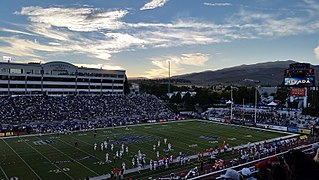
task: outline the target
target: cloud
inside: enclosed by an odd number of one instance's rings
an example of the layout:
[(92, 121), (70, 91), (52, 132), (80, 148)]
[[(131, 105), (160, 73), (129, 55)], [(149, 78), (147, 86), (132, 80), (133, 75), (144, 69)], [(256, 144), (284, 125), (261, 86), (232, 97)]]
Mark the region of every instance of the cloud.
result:
[[(137, 22), (126, 22), (124, 17), (130, 14), (128, 9), (105, 9), (88, 7), (76, 8), (54, 7), (43, 8), (37, 6), (23, 7), (20, 12), (16, 12), (17, 15), (26, 15), (31, 24), (26, 27), (27, 33), (22, 32), (24, 31), (15, 32), (23, 35), (34, 34), (43, 46), (52, 48), (51, 52), (68, 55), (71, 54), (82, 54), (94, 59), (110, 60), (113, 54), (126, 51), (133, 51), (137, 49), (147, 49), (161, 47), (175, 47), (189, 45), (203, 45), (216, 43), (229, 42), (239, 39), (273, 38), (285, 36), (295, 35), (303, 33), (313, 33), (319, 29), (319, 21), (313, 13), (307, 17), (295, 16), (282, 11), (268, 13), (249, 10), (243, 7), (238, 13), (231, 15), (228, 19), (222, 20), (220, 24), (192, 18), (182, 18), (163, 23)], [(30, 41), (21, 39), (22, 45), (18, 39), (22, 37), (12, 36), (11, 38), (16, 40), (11, 42), (8, 51), (16, 54), (32, 56), (39, 56), (39, 46), (35, 49), (31, 46), (24, 46), (25, 43)], [(169, 1), (151, 1), (145, 4), (141, 9), (150, 9), (162, 6)], [(209, 5), (220, 6), (232, 5), (233, 4), (221, 3), (212, 3)], [(313, 5), (314, 1), (310, 0), (305, 0), (308, 6)], [(23, 50), (17, 53), (13, 47), (18, 47)], [(0, 47), (2, 52), (9, 47)], [(180, 67), (187, 66), (184, 64), (179, 64)], [(7, 31), (16, 31), (4, 29)], [(313, 8), (309, 8), (314, 12)]]
[(108, 30), (121, 28), (123, 25), (120, 19), (125, 16), (129, 12), (126, 10), (111, 10), (107, 11), (95, 8), (66, 8), (56, 7), (44, 8), (36, 6), (32, 6), (30, 7), (23, 7), (21, 11), (14, 13), (20, 15), (27, 15), (29, 20), (34, 23), (39, 23), (48, 26), (63, 27), (68, 29), (72, 31), (79, 31), (83, 32), (88, 31), (96, 31), (102, 29), (108, 29)]
[(148, 71), (147, 70), (145, 77), (151, 78), (162, 77), (166, 77), (168, 76), (168, 72), (169, 64), (170, 62), (171, 68), (171, 75), (175, 75), (181, 73), (187, 65), (188, 66), (204, 66), (205, 64), (209, 59), (209, 54), (195, 53), (191, 53), (189, 54), (182, 54), (179, 56), (167, 56), (152, 58), (152, 64), (157, 67)]
[(11, 29), (4, 28), (0, 28), (0, 31), (12, 33), (16, 34), (20, 34), (32, 36), (35, 36), (35, 34), (30, 33), (22, 31)]
[(27, 29), (32, 32), (42, 37), (48, 38), (50, 39), (62, 41), (66, 41), (70, 39), (70, 33), (69, 33), (65, 31), (57, 30), (52, 27), (50, 26), (52, 25), (47, 25), (39, 23), (35, 23), (25, 29)]
[(7, 44), (7, 46), (0, 46), (0, 53), (7, 54), (9, 54), (13, 56), (30, 57), (35, 57), (40, 58), (40, 57), (36, 52), (38, 51), (50, 53), (56, 52), (60, 52), (69, 51), (63, 47), (51, 46), (47, 45), (43, 45), (30, 40), (20, 39), (15, 38), (11, 37), (0, 37), (0, 41)]
[(148, 10), (153, 9), (164, 6), (164, 4), (168, 2), (168, 0), (151, 0), (151, 1), (147, 3), (142, 7), (141, 6), (140, 10)]
[(314, 51), (315, 54), (317, 59), (319, 59), (319, 46), (315, 48)]
[(319, 29), (319, 20), (308, 20), (304, 17), (282, 16), (282, 13), (274, 13), (270, 14), (270, 13), (257, 12), (253, 11), (242, 10), (231, 18), (228, 19), (228, 24), (235, 29), (237, 29), (238, 33), (247, 38), (254, 37), (261, 38), (266, 36), (269, 37), (278, 37), (295, 35), (300, 34), (313, 33)]
[(135, 45), (140, 45), (148, 43), (144, 40), (133, 36), (127, 33), (105, 33), (106, 38), (108, 43), (106, 45), (106, 43), (102, 45), (105, 49), (109, 49), (115, 51), (115, 52), (120, 50), (129, 48)]
[(75, 63), (74, 65), (79, 67), (94, 68), (100, 69), (115, 70), (123, 70), (125, 69), (120, 66), (113, 65), (101, 64), (79, 64)]
[(317, 14), (318, 14), (319, 8), (319, 3), (317, 1), (311, 0), (304, 0), (304, 1), (306, 4), (306, 8), (312, 12), (310, 13)]
[(204, 2), (204, 5), (209, 6), (232, 6), (232, 4), (227, 2), (219, 3), (214, 3)]
[(56, 7), (44, 8), (31, 6), (22, 8), (21, 12), (16, 12), (17, 15), (26, 15), (32, 24), (26, 27), (27, 30), (39, 36), (50, 39), (48, 45), (56, 46), (60, 45), (76, 53), (82, 53), (92, 57), (105, 60), (109, 60), (114, 53), (139, 49), (159, 47), (167, 47), (198, 44), (205, 44), (217, 42), (223, 42), (228, 41), (220, 34), (223, 32), (229, 32), (226, 28), (210, 23), (201, 23), (194, 20), (185, 21), (183, 20), (178, 20), (171, 23), (128, 23), (121, 20), (129, 12), (126, 10), (108, 10), (93, 8), (66, 8)]

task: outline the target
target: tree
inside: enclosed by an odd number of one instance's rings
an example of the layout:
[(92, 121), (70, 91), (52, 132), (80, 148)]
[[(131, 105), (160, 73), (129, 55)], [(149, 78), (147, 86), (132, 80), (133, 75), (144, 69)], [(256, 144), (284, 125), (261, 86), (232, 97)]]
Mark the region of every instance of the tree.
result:
[(263, 92), (262, 95), (263, 97), (268, 98), (268, 96), (269, 96), (267, 92)]
[(182, 102), (182, 98), (180, 93), (177, 93), (173, 95), (170, 100), (170, 103), (174, 103), (178, 104)]
[(124, 88), (124, 94), (129, 94), (130, 92), (130, 86), (128, 82), (127, 76), (125, 74)]
[(286, 100), (288, 97), (289, 88), (285, 86), (282, 85), (277, 87), (277, 91), (275, 97), (275, 99), (280, 101), (281, 103), (282, 104), (286, 102)]

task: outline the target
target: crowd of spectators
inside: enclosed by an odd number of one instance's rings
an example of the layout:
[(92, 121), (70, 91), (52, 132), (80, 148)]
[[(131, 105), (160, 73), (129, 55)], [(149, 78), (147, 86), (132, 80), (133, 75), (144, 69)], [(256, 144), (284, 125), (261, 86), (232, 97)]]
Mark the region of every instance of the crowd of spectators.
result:
[(155, 96), (146, 94), (137, 95), (133, 94), (127, 95), (112, 95), (90, 96), (14, 96), (4, 96), (0, 97), (1, 106), (0, 107), (0, 121), (3, 126), (25, 125), (30, 126), (51, 126), (61, 128), (68, 125), (85, 127), (94, 126), (100, 127), (112, 124), (118, 124), (135, 123), (136, 121), (166, 119), (173, 116), (173, 114), (167, 106), (159, 99)]
[[(304, 128), (308, 128), (309, 126), (314, 125), (319, 122), (319, 118), (306, 115), (302, 115), (300, 111), (295, 111), (279, 110), (272, 108), (267, 109), (257, 109), (256, 115), (256, 122), (258, 123), (274, 125), (294, 127)], [(254, 122), (255, 118), (255, 110), (252, 108), (233, 108), (232, 115), (232, 120), (235, 120), (243, 122)], [(209, 117), (229, 119), (231, 115), (230, 108), (213, 108), (202, 114), (205, 117)]]
[[(279, 139), (269, 143), (261, 142), (254, 144), (227, 149), (225, 152), (211, 151), (206, 155), (210, 156), (209, 164), (205, 167), (201, 166), (200, 170), (197, 174), (193, 174), (192, 177), (205, 174), (208, 172), (212, 172), (216, 171), (216, 175), (221, 170), (226, 169), (226, 172), (217, 179), (238, 180), (300, 180), (315, 180), (319, 179), (319, 152), (318, 143), (312, 144), (312, 151), (308, 151), (305, 154), (302, 150), (306, 150), (310, 146), (306, 144), (317, 141), (315, 139), (303, 140), (299, 138), (292, 138), (283, 140)], [(225, 154), (231, 154), (236, 158), (229, 160), (222, 160), (215, 157)], [(238, 167), (242, 168), (241, 171)], [(258, 161), (256, 163), (250, 163)]]
[(223, 177), (220, 179), (237, 180), (315, 180), (319, 179), (319, 163), (312, 159), (312, 155), (306, 154), (299, 150), (291, 150), (282, 157), (280, 156), (271, 156), (268, 160), (259, 162), (255, 165), (256, 173), (254, 173), (248, 168), (244, 168), (239, 172), (232, 169), (227, 169), (226, 173), (220, 177)]

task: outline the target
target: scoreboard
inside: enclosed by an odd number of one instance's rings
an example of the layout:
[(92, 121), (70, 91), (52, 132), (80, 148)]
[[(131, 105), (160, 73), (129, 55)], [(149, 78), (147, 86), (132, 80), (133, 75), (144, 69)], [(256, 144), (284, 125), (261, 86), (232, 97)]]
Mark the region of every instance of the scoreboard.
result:
[(312, 68), (308, 68), (310, 69), (286, 69), (285, 72), (284, 77), (313, 77), (315, 76), (314, 71), (314, 69)]
[(315, 72), (314, 70), (309, 63), (293, 63), (295, 64), (290, 64), (289, 68), (285, 70), (284, 75), (284, 84), (285, 86), (294, 87), (310, 87), (315, 86)]

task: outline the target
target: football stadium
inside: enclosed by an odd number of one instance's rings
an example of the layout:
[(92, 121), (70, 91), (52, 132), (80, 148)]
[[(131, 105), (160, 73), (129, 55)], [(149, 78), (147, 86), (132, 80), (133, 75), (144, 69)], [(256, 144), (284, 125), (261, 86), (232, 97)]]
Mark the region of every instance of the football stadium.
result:
[[(61, 62), (53, 62), (42, 65), (6, 64), (2, 67), (1, 76), (2, 90), (0, 113), (1, 122), (0, 179), (29, 179), (90, 179), (94, 180), (103, 179), (206, 179), (223, 178), (230, 173), (247, 176), (258, 175), (258, 168), (261, 163), (271, 164), (277, 162), (292, 151), (313, 154), (317, 146), (316, 130), (315, 125), (319, 119), (315, 117), (303, 114), (299, 108), (279, 108), (273, 105), (248, 106), (236, 104), (231, 102), (235, 88), (230, 88), (231, 101), (217, 107), (211, 107), (203, 111), (196, 105), (194, 111), (179, 112), (174, 111), (169, 103), (174, 97), (168, 101), (147, 93), (125, 92), (125, 71), (120, 71), (120, 76), (113, 76), (108, 74), (119, 72), (96, 69), (88, 69), (92, 74), (80, 73), (86, 69), (78, 70), (76, 66)], [(285, 78), (295, 78), (294, 69), (299, 68), (311, 68), (304, 64), (292, 64), (290, 68), (286, 70)], [(40, 79), (29, 82), (30, 77), (38, 75), (28, 74), (38, 72), (31, 68), (41, 68), (46, 70), (38, 70)], [(302, 94), (301, 89), (309, 85), (298, 86), (298, 91), (291, 85), (292, 91)], [(108, 88), (104, 89), (104, 81), (112, 82)], [(61, 85), (48, 88), (47, 84), (59, 84)], [(39, 87), (33, 88), (33, 84), (39, 84)], [(301, 95), (301, 101), (296, 100), (302, 104), (304, 100)], [(45, 81), (46, 77), (50, 77), (50, 81)], [(77, 88), (85, 85), (85, 89)], [(117, 91), (113, 86), (120, 87)], [(309, 74), (311, 79), (313, 74)]]
[(66, 0), (62, 1), (48, 0), (1, 0), (0, 7), (0, 102), (0, 180), (298, 180), (319, 180), (319, 40), (319, 1), (313, 0), (289, 1), (242, 0), (225, 2), (218, 0), (197, 1), (173, 0)]

